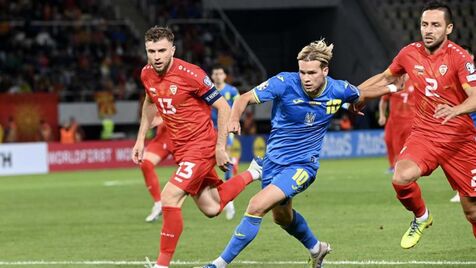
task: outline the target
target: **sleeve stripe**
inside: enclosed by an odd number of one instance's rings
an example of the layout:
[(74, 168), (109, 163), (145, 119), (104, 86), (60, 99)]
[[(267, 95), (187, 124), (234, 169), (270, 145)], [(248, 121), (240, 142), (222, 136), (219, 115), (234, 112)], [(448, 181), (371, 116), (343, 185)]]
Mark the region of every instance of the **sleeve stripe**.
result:
[(253, 94), (253, 95), (255, 99), (258, 104), (262, 102), (260, 100), (256, 93), (255, 89), (252, 90)]

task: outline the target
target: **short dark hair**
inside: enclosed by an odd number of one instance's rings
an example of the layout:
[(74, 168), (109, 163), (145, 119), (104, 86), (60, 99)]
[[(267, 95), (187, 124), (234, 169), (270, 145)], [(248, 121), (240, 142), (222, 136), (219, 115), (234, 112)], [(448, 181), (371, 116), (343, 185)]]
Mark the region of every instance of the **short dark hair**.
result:
[(174, 35), (172, 31), (167, 27), (161, 27), (156, 25), (147, 30), (145, 34), (145, 42), (152, 41), (152, 42), (156, 42), (164, 38), (173, 43), (174, 41)]
[(423, 14), (424, 11), (431, 10), (440, 10), (444, 12), (445, 21), (447, 25), (453, 23), (453, 19), (452, 12), (449, 6), (445, 1), (437, 0), (433, 0), (428, 2), (427, 2), (423, 9), (421, 13)]
[(225, 73), (226, 75), (227, 73), (227, 71), (224, 66), (217, 64), (218, 65), (213, 65), (211, 69), (212, 74), (214, 70), (218, 70), (222, 69)]

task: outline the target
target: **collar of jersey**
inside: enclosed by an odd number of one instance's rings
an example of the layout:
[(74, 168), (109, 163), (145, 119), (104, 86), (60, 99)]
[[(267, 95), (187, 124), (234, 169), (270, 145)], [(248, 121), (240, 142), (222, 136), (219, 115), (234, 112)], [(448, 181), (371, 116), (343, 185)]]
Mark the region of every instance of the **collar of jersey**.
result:
[(304, 89), (302, 89), (305, 94), (310, 98), (313, 99), (318, 97), (321, 96), (327, 86), (328, 81), (326, 76), (325, 78), (325, 82), (324, 84), (318, 92), (314, 97), (310, 96)]

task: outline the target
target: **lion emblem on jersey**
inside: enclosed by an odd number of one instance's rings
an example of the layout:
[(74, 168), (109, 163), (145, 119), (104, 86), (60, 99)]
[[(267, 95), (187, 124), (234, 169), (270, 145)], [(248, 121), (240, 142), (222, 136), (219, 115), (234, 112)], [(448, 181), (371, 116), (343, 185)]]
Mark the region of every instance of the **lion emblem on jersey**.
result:
[(444, 64), (439, 67), (439, 71), (442, 76), (445, 75), (448, 69), (448, 66)]
[(173, 95), (175, 95), (177, 91), (178, 87), (175, 85), (170, 85), (169, 89)]

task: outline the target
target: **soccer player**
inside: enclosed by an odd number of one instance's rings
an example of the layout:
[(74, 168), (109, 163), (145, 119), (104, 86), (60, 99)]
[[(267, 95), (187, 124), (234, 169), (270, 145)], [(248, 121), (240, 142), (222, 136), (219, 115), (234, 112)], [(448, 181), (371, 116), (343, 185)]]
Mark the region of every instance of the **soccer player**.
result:
[[(213, 66), (212, 71), (211, 78), (216, 88), (221, 94), (225, 99), (231, 107), (236, 99), (239, 97), (239, 93), (237, 89), (231, 85), (226, 83), (225, 81), (227, 77), (224, 67), (220, 66)], [(232, 176), (237, 174), (238, 168), (239, 158), (231, 157), (232, 165), (225, 173), (224, 177), (225, 181), (229, 180)], [(224, 207), (225, 215), (226, 219), (231, 220), (235, 214), (235, 210), (233, 201), (231, 201)], [(234, 137), (234, 133), (229, 133), (227, 138), (226, 147), (227, 152), (229, 156), (231, 152), (231, 146), (233, 145)], [(212, 118), (215, 128), (217, 125), (217, 110), (212, 108)]]
[[(146, 98), (143, 104), (141, 121), (137, 139), (132, 152), (132, 158), (135, 163), (142, 162), (145, 136), (158, 109), (173, 146), (173, 156), (179, 167), (165, 186), (161, 194), (163, 223), (161, 234), (159, 255), (154, 267), (161, 268), (168, 267), (175, 251), (179, 239), (183, 229), (183, 222), (181, 208), (187, 196), (191, 195), (197, 206), (207, 217), (216, 217), (228, 202), (232, 200), (252, 181), (261, 177), (261, 167), (253, 160), (248, 170), (223, 183), (219, 178), (214, 168), (216, 164), (225, 172), (230, 160), (225, 150), (226, 138), (226, 124), (231, 108), (202, 69), (197, 66), (173, 57), (175, 50), (173, 33), (167, 28), (154, 26), (145, 33), (145, 45), (148, 63), (142, 70), (141, 77), (146, 93)], [(218, 110), (218, 133), (214, 130), (210, 114), (211, 110), (210, 105)]]
[(154, 118), (151, 124), (151, 127), (156, 127), (156, 137), (146, 146), (143, 159), (139, 164), (148, 190), (154, 201), (154, 204), (149, 215), (145, 219), (146, 222), (152, 222), (157, 220), (162, 213), (162, 204), (161, 200), (159, 179), (155, 171), (155, 166), (162, 160), (167, 158), (172, 152), (173, 147), (170, 141), (169, 136), (160, 114), (157, 114)]
[(250, 200), (245, 214), (227, 246), (220, 256), (205, 267), (210, 268), (223, 268), (233, 261), (237, 256), (257, 235), (263, 217), (267, 212), (272, 211), (274, 222), (303, 244), (310, 254), (311, 267), (321, 267), (323, 259), (331, 250), (330, 244), (318, 240), (301, 214), (293, 209), (292, 202), (293, 197), (304, 191), (314, 182), (319, 165), (319, 155), (324, 137), (333, 116), (344, 103), (360, 103), (369, 97), (377, 97), (388, 93), (390, 89), (383, 87), (360, 92), (357, 88), (346, 81), (335, 80), (327, 76), (329, 69), (328, 64), (332, 57), (333, 44), (327, 45), (322, 39), (311, 43), (303, 48), (297, 57), (300, 72), (283, 72), (269, 79), (243, 95), (234, 103), (228, 127), (231, 132), (240, 133), (240, 117), (248, 104), (273, 101), (271, 120), (272, 127), (263, 164), (262, 189)]
[(425, 6), (421, 14), (420, 28), (423, 41), (413, 43), (403, 48), (386, 71), (371, 78), (362, 84), (366, 86), (385, 86), (406, 72), (415, 85), (415, 94), (416, 112), (411, 133), (398, 157), (392, 181), (397, 197), (407, 210), (413, 212), (414, 218), (401, 240), (401, 247), (407, 249), (416, 245), (420, 239), (424, 230), (432, 224), (433, 218), (424, 201), (419, 186), (416, 182), (421, 176), (429, 176), (439, 165), (443, 169), (447, 178), (453, 189), (458, 191), (461, 198), (461, 204), (466, 217), (473, 227), (473, 233), (476, 238), (476, 154), (475, 129), (469, 113), (476, 110), (476, 72), (470, 56), (464, 49), (447, 38), (453, 29), (451, 9), (444, 3), (439, 1), (431, 1)]
[[(474, 54), (472, 52), (470, 47), (465, 45), (460, 46), (467, 51), (470, 55), (473, 62), (474, 65)], [(451, 202), (457, 203), (460, 202), (460, 196), (458, 192), (456, 192), (455, 196), (454, 196), (450, 199), (450, 203)], [(476, 127), (476, 113), (474, 112), (470, 114), (474, 124)]]
[[(406, 80), (404, 84), (404, 90), (399, 92), (382, 96), (379, 103), (379, 118), (378, 122), (380, 126), (385, 126), (385, 141), (387, 149), (387, 154), (390, 166), (387, 173), (393, 173), (394, 169), (395, 160), (402, 148), (411, 131), (412, 121), (413, 121), (415, 105), (413, 96), (414, 88), (412, 82), (405, 75), (402, 79)], [(389, 108), (389, 115), (387, 119), (387, 108)]]

